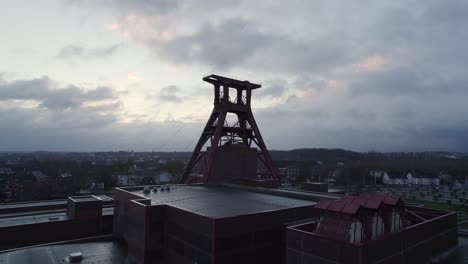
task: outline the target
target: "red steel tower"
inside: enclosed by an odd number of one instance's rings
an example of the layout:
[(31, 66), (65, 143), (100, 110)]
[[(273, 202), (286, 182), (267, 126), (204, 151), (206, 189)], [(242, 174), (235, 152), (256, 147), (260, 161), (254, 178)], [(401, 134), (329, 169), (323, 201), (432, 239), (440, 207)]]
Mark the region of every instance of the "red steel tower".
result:
[[(244, 179), (257, 180), (261, 179), (279, 183), (278, 178), (271, 159), (254, 118), (251, 108), (251, 98), (252, 90), (260, 88), (261, 85), (229, 78), (212, 74), (203, 78), (204, 81), (214, 85), (214, 108), (193, 152), (192, 156), (181, 179), (180, 183), (200, 183), (217, 182)], [(257, 159), (262, 165), (263, 173), (257, 168)], [(202, 148), (209, 142), (206, 151), (202, 151)], [(194, 173), (196, 167), (203, 173)], [(234, 117), (233, 120), (226, 117)]]

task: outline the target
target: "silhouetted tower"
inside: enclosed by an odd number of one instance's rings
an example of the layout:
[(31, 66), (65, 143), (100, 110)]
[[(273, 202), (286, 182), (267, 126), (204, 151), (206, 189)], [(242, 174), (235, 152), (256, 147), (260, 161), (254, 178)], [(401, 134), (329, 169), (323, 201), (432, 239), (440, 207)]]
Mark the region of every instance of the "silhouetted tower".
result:
[[(261, 85), (220, 76), (212, 74), (203, 78), (203, 80), (214, 85), (214, 108), (202, 133), (196, 145), (191, 158), (181, 179), (180, 183), (204, 182), (202, 183), (230, 180), (234, 178), (244, 178), (257, 179), (258, 174), (265, 179), (269, 179), (276, 183), (279, 182), (269, 154), (254, 118), (251, 108), (251, 96), (252, 90), (260, 88)], [(192, 169), (202, 162), (203, 174), (193, 174)], [(257, 173), (257, 158), (264, 166), (265, 172)], [(235, 121), (226, 119), (228, 115), (237, 117)], [(202, 151), (203, 146), (209, 141), (209, 146), (206, 151)]]

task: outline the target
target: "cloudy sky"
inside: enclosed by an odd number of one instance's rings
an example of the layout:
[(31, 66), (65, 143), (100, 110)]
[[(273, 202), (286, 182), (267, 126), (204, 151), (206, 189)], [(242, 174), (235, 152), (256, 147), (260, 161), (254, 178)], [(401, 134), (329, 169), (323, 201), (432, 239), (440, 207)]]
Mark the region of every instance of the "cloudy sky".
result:
[(252, 108), (269, 149), (288, 149), (308, 147), (342, 148), (360, 151), (416, 151), (433, 150), (468, 151), (468, 1), (446, 0), (341, 1), (329, 0), (274, 1), (177, 0), (5, 0), (0, 3), (0, 151), (26, 151), (31, 150), (76, 151), (123, 150), (191, 151), (212, 109), (212, 86), (202, 81), (202, 77), (211, 73), (229, 76), (262, 84), (262, 88), (253, 92)]

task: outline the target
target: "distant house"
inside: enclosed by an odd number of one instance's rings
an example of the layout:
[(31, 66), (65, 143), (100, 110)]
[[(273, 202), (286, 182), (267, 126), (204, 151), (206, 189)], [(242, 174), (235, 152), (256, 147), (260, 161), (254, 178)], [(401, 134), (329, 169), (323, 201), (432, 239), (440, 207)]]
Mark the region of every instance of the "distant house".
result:
[(68, 172), (64, 172), (66, 173), (60, 173), (60, 177), (63, 179), (70, 178), (72, 178), (72, 174)]
[(10, 168), (0, 168), (0, 176), (9, 176), (14, 174), (14, 171)]
[(407, 173), (395, 171), (384, 172), (382, 179), (383, 184), (400, 185), (405, 185), (410, 184), (410, 178), (412, 177), (411, 173)]
[(389, 184), (402, 185), (400, 184), (409, 185), (440, 185), (440, 178), (435, 176), (431, 176), (423, 174), (415, 173), (414, 174), (407, 172), (409, 173), (397, 172), (385, 172), (382, 178), (382, 182), (385, 184)]
[(377, 182), (382, 183), (383, 183), (383, 178), (385, 174), (385, 171), (377, 170), (371, 170), (370, 172), (369, 170), (369, 175), (373, 180), (376, 185)]
[(440, 185), (440, 178), (436, 176), (432, 175), (433, 176), (424, 174), (414, 173), (414, 174), (410, 176), (410, 184), (421, 185)]

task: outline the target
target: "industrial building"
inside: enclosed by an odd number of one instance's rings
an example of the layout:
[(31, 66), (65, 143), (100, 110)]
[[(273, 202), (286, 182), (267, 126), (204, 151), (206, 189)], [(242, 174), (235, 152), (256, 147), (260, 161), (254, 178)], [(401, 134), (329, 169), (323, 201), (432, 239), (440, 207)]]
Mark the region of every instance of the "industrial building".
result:
[(376, 195), (365, 195), (357, 197), (347, 196), (335, 201), (322, 200), (314, 207), (320, 211), (320, 218), (310, 222), (288, 227), (287, 232), (287, 264), (302, 263), (353, 263), (357, 264), (368, 263), (429, 263), (439, 255), (457, 246), (458, 238), (456, 213), (419, 207), (405, 206), (400, 198)]
[(169, 187), (117, 188), (115, 197), (114, 236), (123, 238), (127, 241), (129, 258), (138, 263), (186, 263), (284, 263), (285, 254), (285, 226), (301, 220), (310, 219), (317, 215), (314, 209), (316, 202), (282, 196), (245, 190), (241, 187), (202, 185), (179, 185)]

